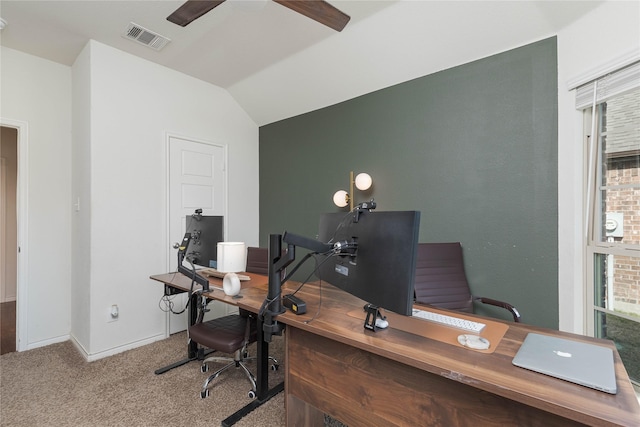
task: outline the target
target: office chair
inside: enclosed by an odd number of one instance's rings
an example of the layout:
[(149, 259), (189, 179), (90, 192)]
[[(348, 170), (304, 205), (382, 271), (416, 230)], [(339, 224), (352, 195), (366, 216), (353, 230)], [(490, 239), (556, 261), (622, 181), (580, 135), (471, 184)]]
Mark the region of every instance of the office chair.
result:
[[(233, 357), (214, 356), (204, 359), (201, 366), (201, 372), (208, 372), (208, 362), (227, 362), (227, 364), (216, 371), (205, 380), (200, 393), (201, 398), (209, 397), (209, 384), (223, 372), (232, 367), (241, 368), (251, 383), (251, 388), (247, 395), (251, 398), (256, 398), (256, 379), (254, 375), (246, 366), (245, 361), (256, 359), (253, 357), (248, 357), (247, 346), (257, 341), (257, 320), (255, 314), (239, 308), (239, 313), (220, 317), (209, 321), (202, 321), (206, 305), (206, 301), (201, 309), (197, 322), (189, 328), (189, 338), (200, 345), (213, 350), (233, 355)], [(246, 272), (263, 274), (264, 269), (268, 270), (268, 253), (267, 249), (249, 247), (248, 251)], [(268, 358), (272, 361), (271, 370), (278, 370), (279, 362), (271, 356)]]
[(472, 313), (474, 309), (474, 301), (503, 308), (510, 312), (515, 323), (520, 321), (520, 315), (515, 307), (508, 303), (484, 297), (475, 297), (471, 294), (464, 268), (461, 243), (422, 243), (418, 244), (416, 267), (415, 288), (414, 293), (416, 303), (428, 304), (442, 308)]
[(269, 264), (268, 259), (268, 248), (252, 247), (247, 247), (247, 259), (246, 272), (259, 274), (264, 275), (268, 275), (268, 268)]

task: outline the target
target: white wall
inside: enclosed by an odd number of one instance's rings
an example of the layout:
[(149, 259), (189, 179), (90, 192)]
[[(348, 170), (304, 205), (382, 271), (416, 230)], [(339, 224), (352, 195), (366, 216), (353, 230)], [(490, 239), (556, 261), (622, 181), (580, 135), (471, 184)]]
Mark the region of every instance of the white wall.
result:
[(585, 334), (584, 289), (587, 274), (583, 255), (585, 227), (583, 221), (584, 216), (583, 179), (585, 173), (584, 164), (584, 146), (582, 114), (575, 109), (575, 93), (567, 89), (567, 82), (606, 63), (632, 52), (640, 58), (640, 2), (606, 2), (558, 33), (558, 121), (559, 143), (558, 159), (559, 171), (558, 180), (559, 218), (559, 326), (561, 330)]
[(0, 55), (1, 97), (0, 118), (28, 123), (28, 158), (26, 163), (28, 170), (28, 214), (27, 218), (28, 240), (19, 242), (22, 250), (20, 257), (27, 257), (27, 282), (23, 293), (18, 290), (18, 319), (19, 337), (18, 350), (25, 350), (68, 339), (70, 327), (71, 239), (70, 199), (71, 159), (71, 68), (65, 66), (1, 46)]
[[(592, 1), (553, 2), (549, 1), (387, 1), (379, 11), (363, 20), (353, 19), (344, 31), (337, 33), (258, 72), (230, 87), (229, 91), (247, 110), (260, 126), (331, 105), (390, 86), (483, 58), (553, 36), (560, 25), (596, 7), (599, 2)], [(264, 108), (265, 101), (270, 99), (277, 100), (272, 108)], [(318, 70), (323, 70), (319, 78)]]
[[(18, 302), (19, 334), (24, 337), (18, 348), (24, 350), (68, 339), (71, 335), (90, 360), (164, 337), (166, 317), (157, 306), (163, 287), (150, 280), (149, 275), (166, 271), (166, 132), (228, 145), (229, 163), (228, 238), (258, 245), (258, 128), (225, 90), (91, 41), (71, 68), (3, 47), (0, 52), (1, 90), (0, 118), (28, 123), (28, 242), (21, 242), (22, 256), (28, 258), (28, 281), (22, 303)], [(121, 316), (117, 322), (107, 323), (107, 308), (112, 303), (120, 304)], [(73, 208), (79, 196), (80, 212)]]
[(91, 170), (90, 166), (91, 158), (91, 95), (90, 48), (85, 48), (76, 59), (72, 67), (73, 130), (72, 153), (72, 174), (71, 189), (73, 210), (72, 215), (72, 254), (71, 331), (75, 341), (87, 354), (90, 348), (91, 333), (89, 320), (91, 315), (90, 296), (91, 296), (90, 275), (91, 258), (89, 249), (91, 240)]
[[(78, 159), (82, 164), (74, 164), (74, 170), (90, 168), (88, 180), (81, 174), (74, 176), (74, 199), (89, 187), (90, 238), (79, 241), (90, 260), (89, 283), (74, 283), (74, 288), (89, 286), (89, 342), (78, 329), (72, 332), (91, 360), (165, 336), (165, 314), (157, 307), (162, 294), (162, 285), (147, 278), (152, 274), (167, 272), (166, 133), (228, 145), (228, 239), (258, 244), (258, 128), (225, 90), (92, 41), (74, 66), (74, 83), (91, 86), (89, 100), (79, 91), (81, 105), (90, 106), (89, 152), (84, 152)], [(119, 321), (107, 322), (108, 307), (117, 303), (120, 309)], [(77, 76), (88, 62), (89, 78)], [(87, 255), (76, 254), (85, 263)], [(83, 139), (87, 129), (77, 132)]]

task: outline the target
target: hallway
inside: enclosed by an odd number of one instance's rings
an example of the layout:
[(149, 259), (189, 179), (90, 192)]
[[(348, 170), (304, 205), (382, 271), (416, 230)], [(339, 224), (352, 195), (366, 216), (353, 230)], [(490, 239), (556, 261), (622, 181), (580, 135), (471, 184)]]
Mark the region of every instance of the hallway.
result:
[(16, 351), (16, 301), (1, 303), (0, 306), (0, 355)]

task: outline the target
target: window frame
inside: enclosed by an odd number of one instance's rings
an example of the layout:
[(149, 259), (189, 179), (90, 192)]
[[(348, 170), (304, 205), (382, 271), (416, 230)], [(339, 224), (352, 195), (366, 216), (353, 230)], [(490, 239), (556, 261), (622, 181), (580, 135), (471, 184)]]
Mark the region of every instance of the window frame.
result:
[[(603, 200), (603, 191), (631, 188), (640, 189), (640, 182), (636, 183), (613, 185), (602, 179), (606, 169), (603, 165), (607, 160), (606, 155), (602, 147), (603, 141), (607, 134), (601, 131), (602, 127), (601, 105), (628, 92), (623, 92), (609, 98), (600, 100), (594, 105), (583, 108), (584, 132), (586, 136), (585, 158), (586, 170), (586, 183), (585, 187), (586, 203), (585, 234), (586, 238), (584, 251), (585, 261), (584, 315), (585, 335), (597, 337), (600, 331), (596, 330), (601, 314), (613, 316), (631, 321), (640, 326), (640, 318), (604, 307), (597, 301), (597, 297), (602, 290), (596, 263), (597, 255), (605, 256), (609, 255), (634, 258), (640, 261), (640, 243), (634, 243), (610, 241), (603, 234), (603, 221), (606, 217), (605, 213), (607, 209)], [(640, 385), (640, 379), (636, 378), (631, 380), (636, 386)], [(612, 277), (606, 285), (614, 286), (614, 282)], [(640, 87), (631, 90), (640, 91)]]

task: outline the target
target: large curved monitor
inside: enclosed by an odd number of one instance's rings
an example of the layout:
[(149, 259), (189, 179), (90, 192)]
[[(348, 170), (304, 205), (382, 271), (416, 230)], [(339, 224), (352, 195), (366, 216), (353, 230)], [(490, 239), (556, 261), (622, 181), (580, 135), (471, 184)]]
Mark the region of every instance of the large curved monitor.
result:
[(316, 274), (319, 278), (373, 305), (404, 315), (412, 315), (415, 273), (420, 219), (420, 211), (398, 211), (380, 212), (364, 210), (348, 213), (333, 213), (323, 214), (320, 220), (318, 241), (342, 245), (347, 248), (337, 255), (335, 250), (326, 260), (320, 260), (320, 266)]

